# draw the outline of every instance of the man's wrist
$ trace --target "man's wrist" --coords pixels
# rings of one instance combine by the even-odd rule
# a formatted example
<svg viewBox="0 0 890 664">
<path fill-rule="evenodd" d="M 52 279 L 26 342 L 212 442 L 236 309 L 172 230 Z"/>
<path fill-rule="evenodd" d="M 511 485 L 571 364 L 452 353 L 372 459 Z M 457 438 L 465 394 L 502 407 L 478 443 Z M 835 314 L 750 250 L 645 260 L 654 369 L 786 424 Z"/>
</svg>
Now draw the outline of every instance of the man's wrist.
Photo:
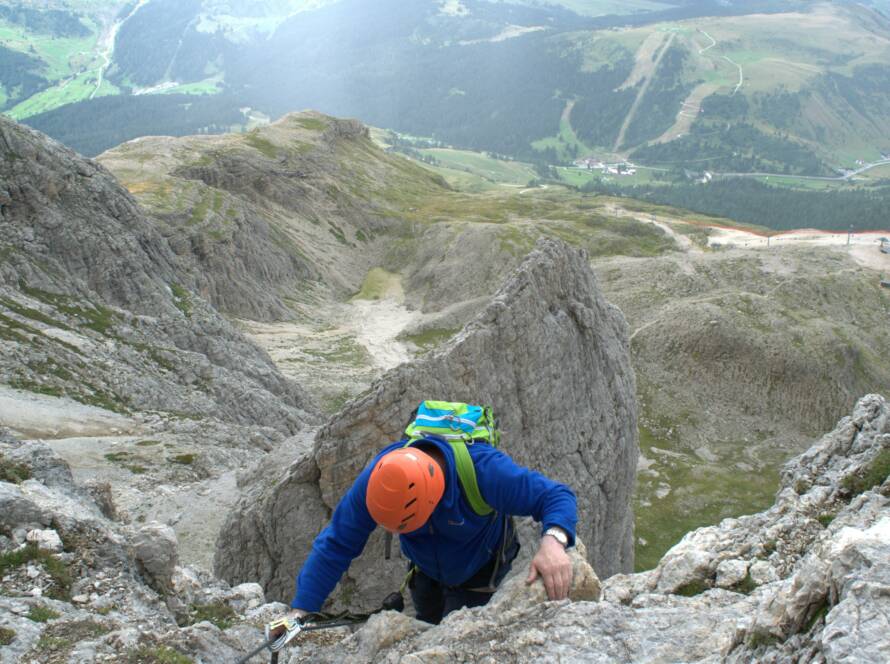
<svg viewBox="0 0 890 664">
<path fill-rule="evenodd" d="M 553 539 L 561 545 L 563 549 L 567 548 L 569 542 L 568 535 L 563 529 L 556 526 L 552 526 L 545 531 L 543 537 Z"/>
</svg>

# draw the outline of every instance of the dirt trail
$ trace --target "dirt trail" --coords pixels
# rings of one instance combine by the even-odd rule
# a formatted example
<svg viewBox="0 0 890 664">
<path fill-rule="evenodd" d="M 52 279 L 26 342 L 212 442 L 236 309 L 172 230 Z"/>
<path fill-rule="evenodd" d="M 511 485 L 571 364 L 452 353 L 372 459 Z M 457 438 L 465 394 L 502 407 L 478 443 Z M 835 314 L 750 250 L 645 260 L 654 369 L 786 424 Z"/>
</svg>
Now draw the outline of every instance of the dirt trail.
<svg viewBox="0 0 890 664">
<path fill-rule="evenodd" d="M 122 25 L 134 15 L 149 0 L 139 0 L 126 17 L 114 22 L 110 29 L 100 37 L 97 46 L 101 46 L 102 50 L 99 55 L 103 58 L 104 62 L 97 70 L 97 80 L 96 87 L 90 95 L 89 99 L 93 99 L 100 89 L 103 82 L 104 72 L 111 64 L 115 46 L 116 36 Z"/>
<path fill-rule="evenodd" d="M 717 42 L 712 36 L 700 27 L 697 31 L 706 37 L 711 41 L 711 44 L 706 47 L 702 49 L 699 49 L 698 54 L 702 55 L 715 46 L 716 46 Z"/>
<path fill-rule="evenodd" d="M 660 51 L 638 94 L 631 107 L 620 130 L 613 147 L 613 152 L 618 152 L 619 148 L 624 142 L 625 135 L 638 109 L 642 102 L 666 52 L 669 50 L 676 35 L 673 31 L 668 37 Z"/>
<path fill-rule="evenodd" d="M 799 245 L 829 247 L 848 250 L 852 258 L 862 266 L 879 271 L 890 273 L 890 255 L 880 252 L 880 238 L 887 237 L 890 233 L 883 231 L 853 233 L 820 231 L 809 229 L 796 230 L 768 237 L 744 230 L 719 227 L 712 227 L 708 242 L 709 246 L 740 247 L 763 250 L 785 246 Z"/>
<path fill-rule="evenodd" d="M 739 90 L 742 86 L 744 82 L 744 72 L 742 66 L 734 61 L 729 57 L 724 55 L 722 58 L 734 66 L 737 67 L 739 75 L 739 80 L 732 92 L 729 96 L 734 96 Z"/>
<path fill-rule="evenodd" d="M 27 438 L 57 439 L 78 436 L 103 436 L 137 432 L 140 428 L 140 424 L 134 420 L 110 411 L 80 403 L 74 400 L 18 390 L 0 385 L 0 425 L 8 428 Z"/>
<path fill-rule="evenodd" d="M 890 236 L 889 231 L 872 231 L 851 233 L 801 229 L 775 234 L 769 236 L 741 229 L 692 223 L 679 218 L 661 216 L 655 221 L 651 215 L 628 210 L 616 204 L 608 204 L 605 209 L 608 213 L 621 217 L 631 217 L 646 223 L 654 223 L 671 235 L 681 248 L 693 253 L 703 251 L 687 237 L 673 229 L 670 225 L 688 225 L 702 227 L 709 229 L 708 247 L 716 247 L 767 250 L 787 246 L 818 246 L 848 251 L 850 255 L 859 265 L 890 275 L 890 255 L 880 252 L 881 238 Z"/>
<path fill-rule="evenodd" d="M 679 249 L 688 254 L 699 254 L 703 253 L 703 249 L 698 246 L 688 237 L 678 232 L 670 224 L 677 223 L 687 225 L 686 222 L 677 219 L 664 217 L 660 220 L 653 215 L 629 210 L 613 204 L 608 204 L 605 208 L 608 213 L 618 217 L 630 217 L 643 223 L 655 225 L 662 230 L 675 241 Z"/>
</svg>

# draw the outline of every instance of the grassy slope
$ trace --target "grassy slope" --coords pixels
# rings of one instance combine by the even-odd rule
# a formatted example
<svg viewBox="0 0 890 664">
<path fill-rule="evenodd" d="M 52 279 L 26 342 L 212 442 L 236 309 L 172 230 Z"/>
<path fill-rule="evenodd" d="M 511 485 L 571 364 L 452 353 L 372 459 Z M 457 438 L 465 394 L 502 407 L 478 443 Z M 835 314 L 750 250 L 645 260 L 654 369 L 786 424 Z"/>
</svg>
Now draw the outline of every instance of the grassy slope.
<svg viewBox="0 0 890 664">
<path fill-rule="evenodd" d="M 890 385 L 890 334 L 880 322 L 890 309 L 890 293 L 878 286 L 877 273 L 857 266 L 840 251 L 786 248 L 772 252 L 710 252 L 682 260 L 666 257 L 633 264 L 608 259 L 595 265 L 603 292 L 624 311 L 634 336 L 631 345 L 641 404 L 641 446 L 646 462 L 641 467 L 637 496 L 638 568 L 649 566 L 691 527 L 713 523 L 724 517 L 757 511 L 771 503 L 781 463 L 834 424 L 860 395 Z"/>
<path fill-rule="evenodd" d="M 18 120 L 71 103 L 87 99 L 92 95 L 99 96 L 118 93 L 117 88 L 105 80 L 97 92 L 98 68 L 105 62 L 98 54 L 98 41 L 102 23 L 101 16 L 86 17 L 80 21 L 91 30 L 91 34 L 85 37 L 69 38 L 31 32 L 23 27 L 0 20 L 0 40 L 7 47 L 38 58 L 45 64 L 40 74 L 51 83 L 50 87 L 20 102 L 7 111 L 8 116 Z M 105 6 L 100 9 L 103 13 L 109 9 Z M 85 5 L 84 10 L 92 9 Z"/>
<path fill-rule="evenodd" d="M 452 171 L 456 171 L 480 177 L 492 183 L 500 183 L 518 185 L 524 185 L 537 176 L 530 165 L 516 161 L 498 160 L 481 153 L 465 150 L 459 150 L 443 148 L 421 149 L 422 154 L 436 158 L 439 167 Z"/>
<path fill-rule="evenodd" d="M 51 83 L 50 87 L 20 102 L 6 112 L 11 117 L 20 120 L 76 102 L 100 96 L 119 94 L 121 90 L 105 79 L 97 91 L 98 71 L 105 62 L 99 52 L 99 38 L 105 24 L 111 21 L 117 7 L 123 6 L 124 2 L 76 2 L 65 4 L 62 8 L 82 12 L 82 21 L 92 32 L 87 38 L 62 38 L 30 31 L 23 27 L 0 20 L 0 41 L 7 47 L 38 58 L 45 64 L 41 74 Z M 221 90 L 222 76 L 218 75 L 199 82 L 160 89 L 161 94 L 215 94 Z M 309 6 L 314 3 L 294 0 L 295 7 Z M 0 106 L 6 101 L 6 94 L 0 89 Z M 272 28 L 283 19 L 270 18 Z"/>
<path fill-rule="evenodd" d="M 845 100 L 822 93 L 813 93 L 814 85 L 828 72 L 851 77 L 858 66 L 890 62 L 890 33 L 861 10 L 848 10 L 819 4 L 806 14 L 753 15 L 727 18 L 719 17 L 650 25 L 638 28 L 574 36 L 575 43 L 585 52 L 585 68 L 592 69 L 611 64 L 603 59 L 603 53 L 618 54 L 618 50 L 604 48 L 604 44 L 626 47 L 648 62 L 645 39 L 653 33 L 668 31 L 675 33 L 674 45 L 687 49 L 691 55 L 680 80 L 695 88 L 689 98 L 693 112 L 697 110 L 701 92 L 731 94 L 739 81 L 739 64 L 744 81 L 738 92 L 750 98 L 778 92 L 804 93 L 801 116 L 793 127 L 777 127 L 754 104 L 746 120 L 768 135 L 785 134 L 791 139 L 802 141 L 832 164 L 850 165 L 857 159 L 871 160 L 879 157 L 876 144 L 886 140 L 886 134 L 866 119 L 850 112 Z M 535 142 L 535 148 L 555 147 L 562 158 L 566 158 L 565 146 L 580 142 L 563 120 L 558 135 Z M 608 153 L 611 146 L 585 146 L 599 153 Z M 821 126 L 824 138 L 815 141 L 811 134 Z M 677 126 L 680 132 L 688 131 L 688 123 L 678 122 Z M 638 113 L 647 113 L 645 100 Z M 714 46 L 706 34 L 718 42 Z"/>
</svg>

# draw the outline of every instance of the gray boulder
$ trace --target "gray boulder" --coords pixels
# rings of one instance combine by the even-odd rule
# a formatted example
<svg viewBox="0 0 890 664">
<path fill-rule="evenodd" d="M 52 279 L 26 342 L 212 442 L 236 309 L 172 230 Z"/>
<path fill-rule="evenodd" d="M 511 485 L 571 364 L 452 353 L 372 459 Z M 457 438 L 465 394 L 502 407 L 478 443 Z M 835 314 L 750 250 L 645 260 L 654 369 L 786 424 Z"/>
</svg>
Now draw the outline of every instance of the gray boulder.
<svg viewBox="0 0 890 664">
<path fill-rule="evenodd" d="M 38 480 L 47 486 L 70 491 L 76 490 L 70 466 L 45 443 L 38 441 L 23 442 L 16 439 L 7 432 L 0 429 L 0 463 L 16 468 L 20 471 L 26 468 L 26 474 L 30 477 Z"/>
<path fill-rule="evenodd" d="M 161 594 L 165 594 L 173 588 L 173 576 L 179 561 L 176 534 L 170 526 L 157 523 L 152 523 L 141 528 L 131 540 L 135 559 L 142 574 L 149 585 Z"/>
<path fill-rule="evenodd" d="M 381 447 L 398 438 L 412 409 L 424 398 L 439 398 L 491 404 L 502 419 L 503 447 L 518 463 L 538 470 L 571 486 L 579 499 L 579 536 L 590 543 L 589 558 L 598 574 L 604 577 L 633 568 L 631 497 L 638 453 L 634 375 L 629 363 L 627 329 L 623 316 L 600 295 L 585 254 L 558 241 L 544 240 L 507 281 L 487 307 L 444 347 L 389 372 L 321 429 L 312 450 L 301 455 L 271 487 L 250 491 L 230 516 L 217 543 L 215 570 L 230 582 L 258 580 L 272 598 L 287 599 L 292 595 L 294 575 L 303 563 L 316 536 L 355 477 Z M 400 583 L 406 565 L 403 559 L 384 560 L 383 536 L 377 532 L 340 583 L 339 605 L 371 608 Z"/>
</svg>

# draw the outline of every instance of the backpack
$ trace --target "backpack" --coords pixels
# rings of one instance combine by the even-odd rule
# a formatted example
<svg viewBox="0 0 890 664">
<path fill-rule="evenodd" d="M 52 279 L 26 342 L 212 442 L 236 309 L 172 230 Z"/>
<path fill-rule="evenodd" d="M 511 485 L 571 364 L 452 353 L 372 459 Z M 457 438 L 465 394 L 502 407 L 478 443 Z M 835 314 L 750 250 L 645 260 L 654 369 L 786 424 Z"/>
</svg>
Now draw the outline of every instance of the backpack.
<svg viewBox="0 0 890 664">
<path fill-rule="evenodd" d="M 500 442 L 500 432 L 497 427 L 497 421 L 490 407 L 463 403 L 426 400 L 421 403 L 412 415 L 410 423 L 405 431 L 406 439 L 406 447 L 430 437 L 442 439 L 449 443 L 454 454 L 458 476 L 464 495 L 474 512 L 480 516 L 488 516 L 495 510 L 485 502 L 479 489 L 474 465 L 467 446 L 477 442 L 485 442 L 497 448 Z"/>
</svg>

